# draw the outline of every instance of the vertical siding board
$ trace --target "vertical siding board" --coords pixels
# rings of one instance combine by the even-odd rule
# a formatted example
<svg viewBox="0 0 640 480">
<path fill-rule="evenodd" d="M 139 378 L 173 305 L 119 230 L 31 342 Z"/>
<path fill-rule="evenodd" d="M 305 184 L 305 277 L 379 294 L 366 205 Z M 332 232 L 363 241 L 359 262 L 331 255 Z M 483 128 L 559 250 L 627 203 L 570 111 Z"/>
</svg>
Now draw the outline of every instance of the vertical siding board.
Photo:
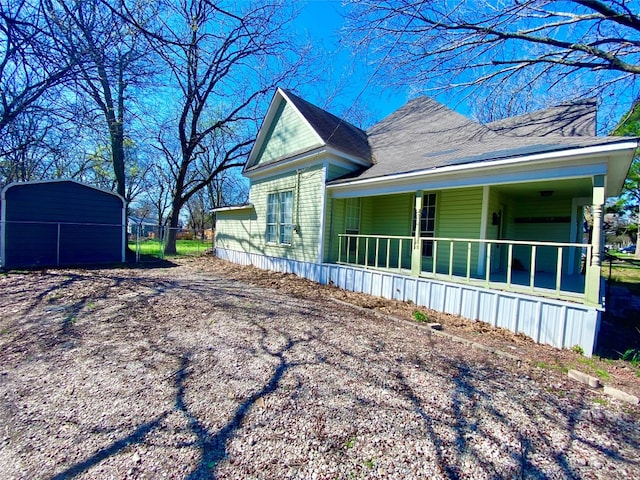
<svg viewBox="0 0 640 480">
<path fill-rule="evenodd" d="M 537 318 L 536 313 L 538 302 L 536 302 L 520 299 L 518 306 L 518 312 L 517 316 L 518 320 L 518 324 L 517 333 L 523 333 L 528 336 L 534 338 L 536 333 L 537 323 Z"/>
<path fill-rule="evenodd" d="M 459 306 L 461 291 L 461 287 L 454 285 L 444 285 L 444 305 L 443 312 L 451 314 L 456 316 L 459 312 Z"/>
<path fill-rule="evenodd" d="M 478 292 L 474 290 L 465 288 L 463 291 L 461 307 L 459 314 L 463 317 L 475 320 L 477 319 Z"/>
<path fill-rule="evenodd" d="M 563 321 L 562 315 L 562 307 L 558 305 L 553 305 L 547 304 L 542 306 L 542 312 L 540 324 L 540 342 L 550 344 L 555 346 L 562 345 L 561 339 L 558 341 L 559 322 Z"/>
</svg>

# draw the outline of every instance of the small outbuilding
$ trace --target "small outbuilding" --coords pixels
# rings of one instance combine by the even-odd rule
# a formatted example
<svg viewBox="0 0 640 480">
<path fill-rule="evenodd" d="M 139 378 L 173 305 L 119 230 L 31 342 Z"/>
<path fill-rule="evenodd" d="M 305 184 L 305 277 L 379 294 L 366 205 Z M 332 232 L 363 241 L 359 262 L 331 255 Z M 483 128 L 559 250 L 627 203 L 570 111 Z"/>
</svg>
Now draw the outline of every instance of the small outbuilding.
<svg viewBox="0 0 640 480">
<path fill-rule="evenodd" d="M 126 234 L 126 201 L 117 194 L 72 180 L 43 181 L 12 183 L 6 186 L 1 193 L 0 242 L 1 267 L 8 268 L 116 263 L 125 261 Z"/>
</svg>

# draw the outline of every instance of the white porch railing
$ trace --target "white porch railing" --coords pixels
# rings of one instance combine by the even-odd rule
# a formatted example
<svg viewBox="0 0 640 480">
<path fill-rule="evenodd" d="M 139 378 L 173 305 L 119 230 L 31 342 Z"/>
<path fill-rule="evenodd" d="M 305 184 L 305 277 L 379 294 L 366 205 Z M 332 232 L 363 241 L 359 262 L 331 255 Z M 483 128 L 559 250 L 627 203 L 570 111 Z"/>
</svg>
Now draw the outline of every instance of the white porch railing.
<svg viewBox="0 0 640 480">
<path fill-rule="evenodd" d="M 379 269 L 396 270 L 411 269 L 411 257 L 414 238 L 406 236 L 355 235 L 351 234 L 339 234 L 340 240 L 339 246 L 338 263 L 352 264 Z"/>
<path fill-rule="evenodd" d="M 588 300 L 585 294 L 585 273 L 589 276 L 589 269 L 583 268 L 581 262 L 591 259 L 592 245 L 573 243 L 429 237 L 421 237 L 420 255 L 413 255 L 414 237 L 369 235 L 340 234 L 337 263 L 361 266 L 367 268 L 396 271 L 407 274 L 419 272 L 420 276 L 474 284 L 489 287 L 541 295 L 552 298 L 566 298 L 584 302 Z M 419 266 L 412 263 L 419 262 Z"/>
</svg>

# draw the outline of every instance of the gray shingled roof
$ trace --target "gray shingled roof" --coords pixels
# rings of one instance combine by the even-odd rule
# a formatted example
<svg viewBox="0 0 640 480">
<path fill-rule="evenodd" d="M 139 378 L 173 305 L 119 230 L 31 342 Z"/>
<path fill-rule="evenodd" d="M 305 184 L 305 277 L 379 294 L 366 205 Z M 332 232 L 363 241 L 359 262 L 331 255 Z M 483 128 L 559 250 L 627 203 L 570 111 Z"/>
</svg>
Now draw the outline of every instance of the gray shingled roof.
<svg viewBox="0 0 640 480">
<path fill-rule="evenodd" d="M 621 142 L 629 140 L 621 137 L 565 136 L 548 134 L 544 136 L 517 136 L 500 134 L 457 113 L 428 97 L 418 97 L 384 119 L 367 131 L 373 154 L 373 165 L 345 178 L 336 180 L 332 183 L 388 176 L 442 167 L 515 157 L 527 155 Z M 510 131 L 524 134 L 526 128 L 516 121 Z"/>
<path fill-rule="evenodd" d="M 496 133 L 503 135 L 518 136 L 563 136 L 596 136 L 596 124 L 597 104 L 595 99 L 587 99 L 562 104 L 539 111 L 493 122 L 485 125 Z"/>
<path fill-rule="evenodd" d="M 364 131 L 332 114 L 310 103 L 287 90 L 282 90 L 327 145 L 347 154 L 352 155 L 367 161 L 371 161 L 371 150 L 367 139 L 367 135 Z"/>
</svg>

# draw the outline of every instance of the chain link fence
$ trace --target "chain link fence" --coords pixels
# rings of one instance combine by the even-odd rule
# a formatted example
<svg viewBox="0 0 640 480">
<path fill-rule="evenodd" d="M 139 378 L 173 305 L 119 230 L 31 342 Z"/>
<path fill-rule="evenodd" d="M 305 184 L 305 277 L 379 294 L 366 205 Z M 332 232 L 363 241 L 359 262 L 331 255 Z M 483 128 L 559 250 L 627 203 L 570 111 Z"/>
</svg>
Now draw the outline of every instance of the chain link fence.
<svg viewBox="0 0 640 480">
<path fill-rule="evenodd" d="M 212 229 L 198 230 L 172 229 L 168 227 L 139 224 L 133 228 L 134 232 L 129 234 L 129 248 L 136 253 L 136 262 L 156 262 L 172 256 L 198 256 L 211 253 L 213 249 L 213 233 Z M 175 254 L 169 251 L 168 244 L 172 233 L 175 233 Z"/>
<path fill-rule="evenodd" d="M 123 261 L 150 262 L 158 262 L 174 256 L 198 256 L 211 253 L 213 248 L 213 233 L 211 229 L 199 231 L 144 225 L 130 225 L 126 234 L 128 253 L 124 243 L 125 229 L 121 224 L 80 223 L 66 222 L 6 221 L 0 221 L 0 268 L 10 269 L 21 268 L 32 268 L 119 263 Z M 170 233 L 175 233 L 175 253 L 169 253 L 168 245 Z"/>
<path fill-rule="evenodd" d="M 122 224 L 26 221 L 4 221 L 0 221 L 0 248 L 1 266 L 8 269 L 17 268 L 31 268 L 118 263 L 122 262 L 125 253 L 124 242 L 124 229 Z"/>
</svg>

